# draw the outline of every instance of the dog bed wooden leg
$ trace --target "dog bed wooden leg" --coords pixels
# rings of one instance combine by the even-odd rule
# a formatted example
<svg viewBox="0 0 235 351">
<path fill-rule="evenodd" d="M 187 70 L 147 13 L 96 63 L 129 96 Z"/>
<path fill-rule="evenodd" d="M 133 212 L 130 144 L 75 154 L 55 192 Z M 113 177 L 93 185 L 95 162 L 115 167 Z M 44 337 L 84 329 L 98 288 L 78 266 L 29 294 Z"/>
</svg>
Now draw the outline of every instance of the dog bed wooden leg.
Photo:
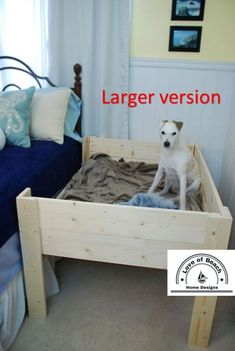
<svg viewBox="0 0 235 351">
<path fill-rule="evenodd" d="M 36 198 L 31 197 L 31 189 L 27 189 L 17 197 L 17 206 L 19 222 L 21 245 L 22 251 L 25 283 L 29 314 L 32 317 L 42 319 L 46 318 L 47 310 L 44 283 L 43 260 L 41 244 L 40 228 L 38 212 L 38 204 Z"/>
<path fill-rule="evenodd" d="M 188 342 L 189 345 L 204 348 L 208 346 L 209 342 L 210 334 L 213 321 L 217 298 L 216 296 L 199 296 L 195 297 L 190 327 Z"/>
</svg>

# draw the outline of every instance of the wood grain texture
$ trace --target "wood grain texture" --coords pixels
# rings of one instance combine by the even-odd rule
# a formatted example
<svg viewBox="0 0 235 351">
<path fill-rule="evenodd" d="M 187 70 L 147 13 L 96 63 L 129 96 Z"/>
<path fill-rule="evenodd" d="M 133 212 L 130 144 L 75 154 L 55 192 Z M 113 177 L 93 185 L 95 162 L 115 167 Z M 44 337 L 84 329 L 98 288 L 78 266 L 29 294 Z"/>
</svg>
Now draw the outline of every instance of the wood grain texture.
<svg viewBox="0 0 235 351">
<path fill-rule="evenodd" d="M 190 326 L 190 330 L 188 340 L 188 344 L 191 346 L 195 346 L 203 348 L 207 347 L 209 343 L 209 339 L 211 331 L 214 315 L 217 300 L 217 296 L 209 296 L 211 297 L 203 296 L 199 296 L 194 298 L 194 303 L 191 322 Z"/>
<path fill-rule="evenodd" d="M 40 318 L 44 317 L 46 312 L 46 303 L 43 291 L 42 254 L 70 257 L 91 260 L 165 269 L 167 268 L 167 249 L 226 249 L 228 243 L 232 221 L 229 210 L 222 204 L 207 166 L 199 149 L 195 146 L 191 146 L 192 151 L 197 159 L 203 176 L 202 181 L 202 190 L 204 207 L 208 212 L 200 212 L 133 207 L 55 199 L 33 198 L 28 191 L 20 195 L 17 200 L 25 269 L 25 275 L 28 299 L 31 306 L 30 313 Z M 122 157 L 135 160 L 158 161 L 160 150 L 160 144 L 154 143 L 147 143 L 140 141 L 86 137 L 83 144 L 83 160 L 87 159 L 92 153 L 99 152 L 109 153 L 114 158 Z M 197 297 L 194 305 L 189 336 L 190 345 L 203 347 L 208 345 L 216 302 L 216 297 L 203 298 Z M 33 295 L 34 290 L 37 298 L 36 300 Z M 38 301 L 42 306 L 38 307 Z"/>
<path fill-rule="evenodd" d="M 27 302 L 30 316 L 42 319 L 46 318 L 47 312 L 46 299 L 45 295 L 44 278 L 42 255 L 41 242 L 40 230 L 39 213 L 37 204 L 38 202 L 36 198 L 31 197 L 31 189 L 27 189 L 17 197 L 17 207 L 19 222 L 20 237 L 23 260 L 23 265 L 26 289 Z"/>
</svg>

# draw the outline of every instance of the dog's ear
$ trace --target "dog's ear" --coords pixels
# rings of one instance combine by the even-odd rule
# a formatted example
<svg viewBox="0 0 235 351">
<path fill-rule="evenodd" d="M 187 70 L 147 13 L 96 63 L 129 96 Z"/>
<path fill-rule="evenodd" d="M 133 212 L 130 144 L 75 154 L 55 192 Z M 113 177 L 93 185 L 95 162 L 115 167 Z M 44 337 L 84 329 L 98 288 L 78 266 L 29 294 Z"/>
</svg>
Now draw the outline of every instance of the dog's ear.
<svg viewBox="0 0 235 351">
<path fill-rule="evenodd" d="M 175 124 L 179 131 L 180 131 L 183 126 L 183 122 L 179 121 L 173 121 L 174 125 Z"/>
<path fill-rule="evenodd" d="M 166 122 L 168 122 L 168 120 L 161 120 L 160 123 L 160 129 L 163 127 Z"/>
</svg>

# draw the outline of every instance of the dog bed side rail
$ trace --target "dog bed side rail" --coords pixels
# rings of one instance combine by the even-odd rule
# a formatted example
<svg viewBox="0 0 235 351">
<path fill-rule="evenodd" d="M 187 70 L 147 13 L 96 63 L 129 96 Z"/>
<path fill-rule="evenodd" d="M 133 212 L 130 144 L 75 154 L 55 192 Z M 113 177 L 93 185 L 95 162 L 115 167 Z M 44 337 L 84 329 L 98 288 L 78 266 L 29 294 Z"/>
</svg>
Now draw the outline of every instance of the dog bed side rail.
<svg viewBox="0 0 235 351">
<path fill-rule="evenodd" d="M 201 187 L 202 195 L 204 199 L 204 204 L 205 208 L 204 210 L 208 212 L 214 212 L 223 215 L 224 211 L 223 209 L 224 207 L 221 200 L 216 187 L 205 160 L 199 147 L 197 145 L 194 152 L 194 156 L 199 166 L 200 171 L 202 179 L 202 183 Z"/>
<path fill-rule="evenodd" d="M 83 138 L 83 161 L 87 160 L 92 154 L 99 152 L 109 154 L 112 158 L 117 160 L 123 157 L 127 161 L 141 161 L 149 163 L 158 163 L 160 155 L 160 143 L 142 141 L 140 140 L 104 138 L 91 136 Z"/>
</svg>

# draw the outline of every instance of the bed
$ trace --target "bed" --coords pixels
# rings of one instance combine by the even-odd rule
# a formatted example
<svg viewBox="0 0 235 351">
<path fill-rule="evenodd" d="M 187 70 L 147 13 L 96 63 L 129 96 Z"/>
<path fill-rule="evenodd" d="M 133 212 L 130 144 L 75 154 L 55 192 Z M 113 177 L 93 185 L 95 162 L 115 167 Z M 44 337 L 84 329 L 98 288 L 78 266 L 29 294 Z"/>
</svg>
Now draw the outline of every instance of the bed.
<svg viewBox="0 0 235 351">
<path fill-rule="evenodd" d="M 17 197 L 17 204 L 20 227 L 20 233 L 23 256 L 28 306 L 30 316 L 38 318 L 46 318 L 47 310 L 42 263 L 44 255 L 51 255 L 106 262 L 163 269 L 167 269 L 167 249 L 222 249 L 227 248 L 231 227 L 232 219 L 228 208 L 223 206 L 205 161 L 198 146 L 192 144 L 191 149 L 199 165 L 203 180 L 201 188 L 203 212 L 130 207 L 113 204 L 95 203 L 60 199 L 49 199 L 32 196 L 30 187 L 26 189 Z M 111 139 L 92 137 L 84 137 L 83 142 L 83 162 L 95 153 L 106 153 L 116 160 L 121 159 L 155 163 L 159 160 L 160 144 L 131 140 Z M 216 304 L 217 297 L 195 297 L 190 327 L 188 342 L 191 346 L 207 347 L 208 343 Z"/>
<path fill-rule="evenodd" d="M 44 196 L 48 198 L 55 196 L 64 186 L 81 165 L 82 151 L 81 143 L 67 134 L 63 136 L 63 142 L 59 143 L 51 139 L 35 138 L 29 137 L 26 142 L 31 144 L 26 147 L 24 143 L 26 139 L 14 142 L 10 138 L 4 149 L 0 151 L 0 206 L 1 210 L 0 217 L 0 350 L 7 350 L 15 337 L 24 317 L 25 311 L 25 298 L 22 274 L 22 262 L 18 231 L 18 222 L 16 206 L 16 196 L 26 187 L 30 187 L 34 196 Z M 62 95 L 62 90 L 58 88 L 46 77 L 41 77 L 34 73 L 30 67 L 19 59 L 9 56 L 0 56 L 0 83 L 5 81 L 7 71 L 20 73 L 20 81 L 24 83 L 24 77 L 31 77 L 30 85 L 36 85 L 38 97 L 43 90 L 42 101 L 46 102 L 50 99 Z M 10 105 L 15 99 L 15 91 L 0 95 L 0 122 L 3 123 L 4 117 L 9 111 Z M 74 65 L 75 78 L 74 93 L 77 97 L 69 95 L 71 90 L 67 88 L 63 89 L 63 94 L 68 91 L 68 100 L 73 99 L 74 105 L 81 96 L 80 65 Z M 18 84 L 11 83 L 2 85 L 2 90 L 7 93 L 11 88 L 16 89 L 20 88 Z M 81 128 L 79 114 L 76 115 L 76 128 L 79 133 Z M 51 90 L 41 89 L 44 81 L 49 85 Z M 66 107 L 66 113 L 70 112 L 68 103 Z M 79 111 L 80 103 L 78 109 L 74 109 L 74 114 Z M 30 100 L 30 109 L 34 101 Z M 7 99 L 7 106 L 3 100 Z M 25 112 L 21 104 L 20 108 Z M 5 126 L 0 123 L 0 127 Z M 63 132 L 65 133 L 64 123 Z"/>
</svg>

